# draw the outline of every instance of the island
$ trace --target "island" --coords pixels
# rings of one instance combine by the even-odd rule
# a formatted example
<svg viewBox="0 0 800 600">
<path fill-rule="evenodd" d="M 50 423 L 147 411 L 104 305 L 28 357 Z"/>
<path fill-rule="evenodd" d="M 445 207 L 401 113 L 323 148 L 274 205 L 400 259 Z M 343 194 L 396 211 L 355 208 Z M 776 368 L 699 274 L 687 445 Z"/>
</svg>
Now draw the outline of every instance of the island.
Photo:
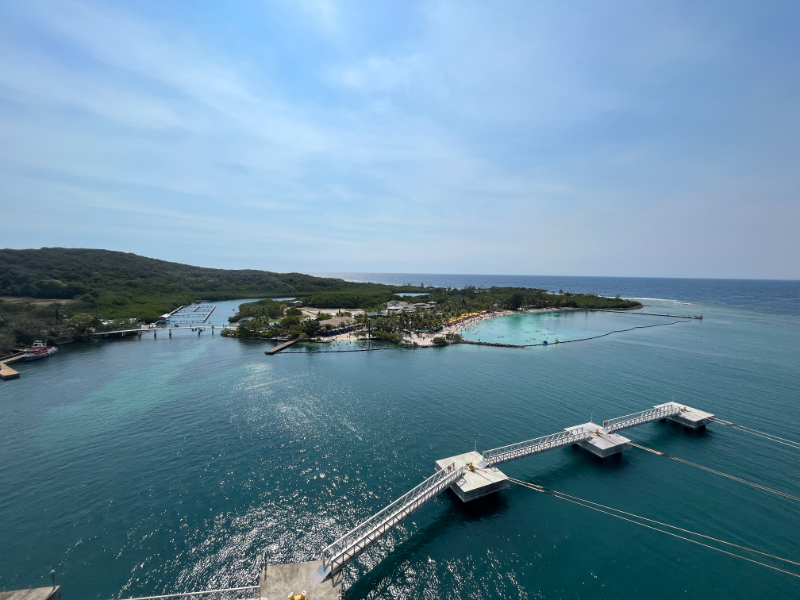
<svg viewBox="0 0 800 600">
<path fill-rule="evenodd" d="M 637 301 L 586 294 L 528 288 L 448 288 L 409 284 L 398 286 L 375 283 L 359 283 L 298 273 L 277 273 L 268 271 L 213 269 L 170 262 L 127 253 L 95 249 L 45 248 L 20 250 L 0 249 L 0 358 L 40 339 L 50 345 L 91 340 L 97 331 L 157 322 L 161 316 L 180 306 L 202 301 L 210 302 L 246 298 L 264 299 L 242 304 L 238 314 L 229 319 L 238 326 L 225 335 L 243 338 L 325 340 L 337 334 L 383 340 L 395 343 L 441 345 L 457 340 L 457 326 L 471 319 L 485 318 L 520 310 L 640 309 Z"/>
</svg>

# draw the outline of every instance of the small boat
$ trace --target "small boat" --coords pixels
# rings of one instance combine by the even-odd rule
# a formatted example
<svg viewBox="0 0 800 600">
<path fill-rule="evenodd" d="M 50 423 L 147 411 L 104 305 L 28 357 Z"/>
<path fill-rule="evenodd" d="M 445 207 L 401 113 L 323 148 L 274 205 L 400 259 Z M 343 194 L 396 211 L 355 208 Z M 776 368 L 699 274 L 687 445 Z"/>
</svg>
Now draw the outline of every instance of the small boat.
<svg viewBox="0 0 800 600">
<path fill-rule="evenodd" d="M 23 357 L 25 361 L 29 361 L 36 360 L 50 356 L 59 350 L 55 347 L 49 347 L 39 340 L 36 340 L 32 346 L 26 350 L 26 352 Z"/>
</svg>

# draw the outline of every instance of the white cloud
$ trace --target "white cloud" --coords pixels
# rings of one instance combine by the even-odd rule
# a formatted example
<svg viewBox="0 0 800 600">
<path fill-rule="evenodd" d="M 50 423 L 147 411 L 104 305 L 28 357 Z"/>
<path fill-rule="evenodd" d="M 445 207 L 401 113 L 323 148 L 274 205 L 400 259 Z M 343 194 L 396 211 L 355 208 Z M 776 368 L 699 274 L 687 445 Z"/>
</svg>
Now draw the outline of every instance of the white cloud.
<svg viewBox="0 0 800 600">
<path fill-rule="evenodd" d="M 25 199 L 49 210 L 40 220 L 10 209 L 12 244 L 49 245 L 59 222 L 70 222 L 75 246 L 98 230 L 119 231 L 122 239 L 169 248 L 167 232 L 178 223 L 182 242 L 249 259 L 266 247 L 284 268 L 466 271 L 475 269 L 532 272 L 646 274 L 687 264 L 710 275 L 726 253 L 753 271 L 759 261 L 744 260 L 736 245 L 752 223 L 761 242 L 751 250 L 760 262 L 800 275 L 795 259 L 800 249 L 787 224 L 797 225 L 798 178 L 789 167 L 796 161 L 797 106 L 792 72 L 758 70 L 759 95 L 748 110 L 731 90 L 746 89 L 747 79 L 714 80 L 720 72 L 738 73 L 734 58 L 753 49 L 728 45 L 747 24 L 741 20 L 714 31 L 707 18 L 681 6 L 659 11 L 628 6 L 621 12 L 591 2 L 577 7 L 510 3 L 502 9 L 478 3 L 432 3 L 383 21 L 381 5 L 340 6 L 330 2 L 266 4 L 267 12 L 280 8 L 280 19 L 254 19 L 214 8 L 208 20 L 221 20 L 214 36 L 204 35 L 185 14 L 166 5 L 160 7 L 74 2 L 0 7 L 0 207 Z M 665 260 L 662 249 L 673 227 L 687 232 L 677 260 Z M 732 205 L 725 218 L 686 225 L 686 213 L 708 215 Z M 390 259 L 375 248 L 402 241 L 408 250 Z M 759 221 L 752 214 L 760 201 L 777 217 Z M 595 254 L 598 247 L 608 248 L 610 258 Z"/>
</svg>

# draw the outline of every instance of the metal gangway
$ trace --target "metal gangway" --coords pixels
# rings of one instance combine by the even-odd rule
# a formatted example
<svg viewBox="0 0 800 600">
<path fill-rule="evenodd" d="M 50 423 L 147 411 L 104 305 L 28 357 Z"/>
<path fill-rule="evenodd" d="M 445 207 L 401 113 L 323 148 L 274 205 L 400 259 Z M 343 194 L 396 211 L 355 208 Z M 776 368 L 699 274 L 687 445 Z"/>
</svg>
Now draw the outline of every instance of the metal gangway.
<svg viewBox="0 0 800 600">
<path fill-rule="evenodd" d="M 332 543 L 323 550 L 321 558 L 323 563 L 316 575 L 320 581 L 340 570 L 348 563 L 381 538 L 391 531 L 406 518 L 447 489 L 462 477 L 467 467 L 463 466 L 457 468 L 454 462 L 444 468 Z"/>
<path fill-rule="evenodd" d="M 566 430 L 561 432 L 489 450 L 482 453 L 483 460 L 480 466 L 495 466 L 507 462 L 565 446 L 572 445 L 591 437 L 591 432 Z"/>
<path fill-rule="evenodd" d="M 604 429 L 611 433 L 632 427 L 663 419 L 680 414 L 683 409 L 682 405 L 672 402 L 646 410 L 602 422 Z"/>
</svg>

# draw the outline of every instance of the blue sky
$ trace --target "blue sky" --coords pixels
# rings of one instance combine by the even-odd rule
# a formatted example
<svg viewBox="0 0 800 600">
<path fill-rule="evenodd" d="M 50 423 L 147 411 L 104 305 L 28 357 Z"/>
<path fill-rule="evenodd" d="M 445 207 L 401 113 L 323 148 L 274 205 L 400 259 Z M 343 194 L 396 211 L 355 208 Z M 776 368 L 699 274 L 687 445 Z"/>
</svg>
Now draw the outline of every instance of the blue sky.
<svg viewBox="0 0 800 600">
<path fill-rule="evenodd" d="M 0 247 L 60 246 L 108 248 L 203 266 L 291 271 L 412 272 L 693 277 L 800 278 L 800 2 L 502 2 L 169 1 L 106 2 L 6 0 L 0 6 Z"/>
</svg>

